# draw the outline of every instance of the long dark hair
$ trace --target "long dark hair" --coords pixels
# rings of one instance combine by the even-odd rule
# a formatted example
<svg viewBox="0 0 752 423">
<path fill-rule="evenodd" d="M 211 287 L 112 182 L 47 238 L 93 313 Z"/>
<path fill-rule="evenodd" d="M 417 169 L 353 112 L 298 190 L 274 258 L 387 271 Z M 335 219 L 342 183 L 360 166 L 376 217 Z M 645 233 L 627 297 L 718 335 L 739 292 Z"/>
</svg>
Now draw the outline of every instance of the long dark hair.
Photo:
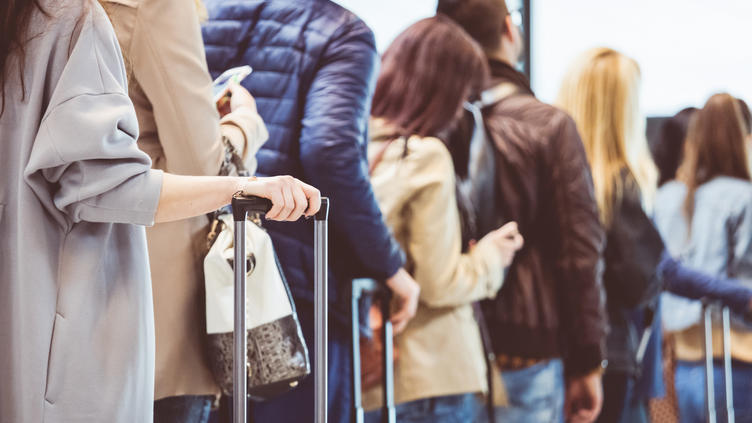
<svg viewBox="0 0 752 423">
<path fill-rule="evenodd" d="M 711 97 L 702 109 L 698 111 L 692 119 L 686 141 L 684 156 L 684 161 L 679 171 L 679 179 L 686 184 L 687 188 L 684 210 L 687 220 L 691 224 L 694 212 L 695 194 L 698 187 L 718 176 L 726 176 L 750 181 L 750 172 L 748 167 L 742 116 L 739 103 L 735 98 L 728 94 L 716 94 Z"/>
<path fill-rule="evenodd" d="M 382 69 L 378 79 L 373 101 L 372 115 L 384 119 L 399 131 L 398 136 L 442 137 L 460 119 L 462 106 L 471 94 L 480 92 L 488 76 L 487 66 L 482 50 L 460 27 L 445 16 L 439 15 L 419 21 L 400 34 L 383 54 Z"/>
<path fill-rule="evenodd" d="M 696 113 L 698 109 L 694 107 L 687 107 L 665 121 L 661 127 L 659 138 L 653 148 L 653 154 L 654 160 L 659 171 L 659 177 L 658 186 L 661 186 L 670 181 L 675 179 L 678 168 L 682 161 L 685 141 L 692 116 Z"/>
<path fill-rule="evenodd" d="M 0 88 L 0 115 L 4 112 L 6 100 L 5 84 L 11 76 L 9 70 L 10 58 L 15 54 L 20 63 L 18 75 L 21 81 L 22 95 L 22 100 L 26 99 L 26 91 L 23 77 L 25 56 L 25 46 L 29 37 L 28 27 L 35 8 L 47 14 L 41 5 L 39 0 L 4 0 L 0 6 Z"/>
</svg>

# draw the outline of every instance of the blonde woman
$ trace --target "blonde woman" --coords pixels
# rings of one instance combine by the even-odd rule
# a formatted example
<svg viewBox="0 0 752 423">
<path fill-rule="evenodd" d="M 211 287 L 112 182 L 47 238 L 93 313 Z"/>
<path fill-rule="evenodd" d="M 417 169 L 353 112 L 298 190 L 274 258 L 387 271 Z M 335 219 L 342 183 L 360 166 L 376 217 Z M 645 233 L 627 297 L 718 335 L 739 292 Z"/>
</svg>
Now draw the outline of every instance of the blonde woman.
<svg viewBox="0 0 752 423">
<path fill-rule="evenodd" d="M 256 168 L 255 153 L 268 137 L 267 131 L 256 109 L 255 101 L 245 89 L 238 85 L 231 87 L 230 113 L 221 119 L 211 96 L 211 80 L 205 59 L 199 21 L 206 11 L 199 0 L 101 0 L 112 22 L 125 58 L 129 82 L 129 95 L 134 104 L 140 127 L 138 146 L 152 158 L 154 168 L 185 175 L 217 175 L 224 155 L 223 137 L 246 157 L 247 167 L 252 171 Z M 205 358 L 203 345 L 204 323 L 202 255 L 208 223 L 204 216 L 157 225 L 147 230 L 155 310 L 156 356 L 155 403 L 155 422 L 207 422 L 211 404 L 219 392 Z"/>
<path fill-rule="evenodd" d="M 744 312 L 749 308 L 752 292 L 735 283 L 710 277 L 684 268 L 666 252 L 662 239 L 643 207 L 650 204 L 649 198 L 654 189 L 655 171 L 646 149 L 639 97 L 641 76 L 638 64 L 632 59 L 612 49 L 597 48 L 587 52 L 569 69 L 560 91 L 558 104 L 573 116 L 580 132 L 592 171 L 600 218 L 607 232 L 603 281 L 606 292 L 608 316 L 611 330 L 607 338 L 607 345 L 609 366 L 604 376 L 604 405 L 599 422 L 640 421 L 633 413 L 642 414 L 640 408 L 644 399 L 634 392 L 635 379 L 642 371 L 642 357 L 637 356 L 637 345 L 650 315 L 655 311 L 659 293 L 664 289 L 692 298 L 713 297 L 723 300 L 738 311 Z"/>
</svg>

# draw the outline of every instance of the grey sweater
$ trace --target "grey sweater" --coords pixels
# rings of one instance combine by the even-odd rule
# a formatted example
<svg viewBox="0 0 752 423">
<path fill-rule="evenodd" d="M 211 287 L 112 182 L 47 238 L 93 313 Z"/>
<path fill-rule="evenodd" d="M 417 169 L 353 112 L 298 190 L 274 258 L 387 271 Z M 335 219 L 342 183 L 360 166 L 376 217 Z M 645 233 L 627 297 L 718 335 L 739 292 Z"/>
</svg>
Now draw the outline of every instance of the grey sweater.
<svg viewBox="0 0 752 423">
<path fill-rule="evenodd" d="M 672 181 L 659 188 L 655 203 L 654 221 L 672 256 L 679 258 L 688 267 L 713 276 L 735 278 L 748 286 L 752 286 L 752 182 L 726 177 L 718 177 L 698 187 L 695 197 L 695 208 L 690 230 L 683 212 L 683 206 L 687 191 L 684 183 Z M 697 300 L 692 300 L 665 293 L 663 297 L 664 305 L 662 318 L 667 329 L 673 331 L 684 329 L 700 321 L 701 303 Z"/>
</svg>

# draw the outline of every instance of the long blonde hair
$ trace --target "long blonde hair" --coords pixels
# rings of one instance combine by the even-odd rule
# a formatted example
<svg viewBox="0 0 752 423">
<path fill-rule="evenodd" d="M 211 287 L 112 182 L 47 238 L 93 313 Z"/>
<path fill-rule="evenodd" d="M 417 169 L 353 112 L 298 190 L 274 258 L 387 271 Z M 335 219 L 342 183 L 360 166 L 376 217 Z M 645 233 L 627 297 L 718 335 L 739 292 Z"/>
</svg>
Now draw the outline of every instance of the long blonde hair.
<svg viewBox="0 0 752 423">
<path fill-rule="evenodd" d="M 596 48 L 587 51 L 571 66 L 565 77 L 556 103 L 571 115 L 577 124 L 593 174 L 596 199 L 599 209 L 601 222 L 608 228 L 612 224 L 614 206 L 620 199 L 624 190 L 621 174 L 625 169 L 630 171 L 641 188 L 644 206 L 649 209 L 657 180 L 657 171 L 650 155 L 645 134 L 645 120 L 640 111 L 639 96 L 641 73 L 636 61 L 610 48 Z"/>
</svg>

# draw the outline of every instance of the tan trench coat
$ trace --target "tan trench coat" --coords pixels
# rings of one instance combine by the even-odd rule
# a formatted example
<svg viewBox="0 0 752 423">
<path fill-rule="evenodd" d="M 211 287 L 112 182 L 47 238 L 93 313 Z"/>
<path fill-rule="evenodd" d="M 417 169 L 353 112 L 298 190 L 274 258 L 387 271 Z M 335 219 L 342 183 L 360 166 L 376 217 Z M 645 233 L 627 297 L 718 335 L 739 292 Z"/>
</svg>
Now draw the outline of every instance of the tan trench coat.
<svg viewBox="0 0 752 423">
<path fill-rule="evenodd" d="M 269 136 L 258 114 L 247 112 L 233 112 L 221 120 L 211 99 L 211 79 L 207 69 L 196 6 L 193 0 L 107 0 L 106 9 L 112 21 L 124 55 L 129 78 L 129 94 L 135 106 L 140 128 L 139 147 L 149 154 L 156 168 L 173 173 L 191 175 L 217 175 L 224 151 L 220 135 L 228 136 L 233 144 L 251 158 L 246 164 L 255 171 L 254 153 Z M 204 322 L 202 249 L 207 231 L 207 218 L 201 217 L 157 225 L 146 230 L 153 285 L 156 338 L 155 399 L 181 395 L 202 395 L 217 394 L 219 390 L 207 366 L 202 339 L 205 332 Z"/>
<path fill-rule="evenodd" d="M 481 337 L 471 306 L 473 302 L 495 296 L 503 283 L 503 263 L 496 247 L 488 240 L 482 240 L 468 253 L 462 255 L 460 219 L 456 201 L 453 163 L 449 151 L 439 139 L 414 136 L 408 142 L 405 155 L 405 139 L 397 139 L 387 146 L 385 141 L 372 141 L 367 151 L 371 162 L 383 152 L 381 160 L 371 173 L 374 193 L 388 225 L 407 254 L 407 269 L 421 287 L 418 310 L 403 332 L 394 337 L 395 347 L 399 353 L 395 366 L 395 399 L 398 404 L 420 399 L 467 393 L 483 393 L 487 391 L 486 372 Z M 367 410 L 380 406 L 380 391 L 376 388 L 364 393 L 364 404 Z M 372 139 L 391 132 L 380 120 L 373 120 L 371 130 Z"/>
</svg>

